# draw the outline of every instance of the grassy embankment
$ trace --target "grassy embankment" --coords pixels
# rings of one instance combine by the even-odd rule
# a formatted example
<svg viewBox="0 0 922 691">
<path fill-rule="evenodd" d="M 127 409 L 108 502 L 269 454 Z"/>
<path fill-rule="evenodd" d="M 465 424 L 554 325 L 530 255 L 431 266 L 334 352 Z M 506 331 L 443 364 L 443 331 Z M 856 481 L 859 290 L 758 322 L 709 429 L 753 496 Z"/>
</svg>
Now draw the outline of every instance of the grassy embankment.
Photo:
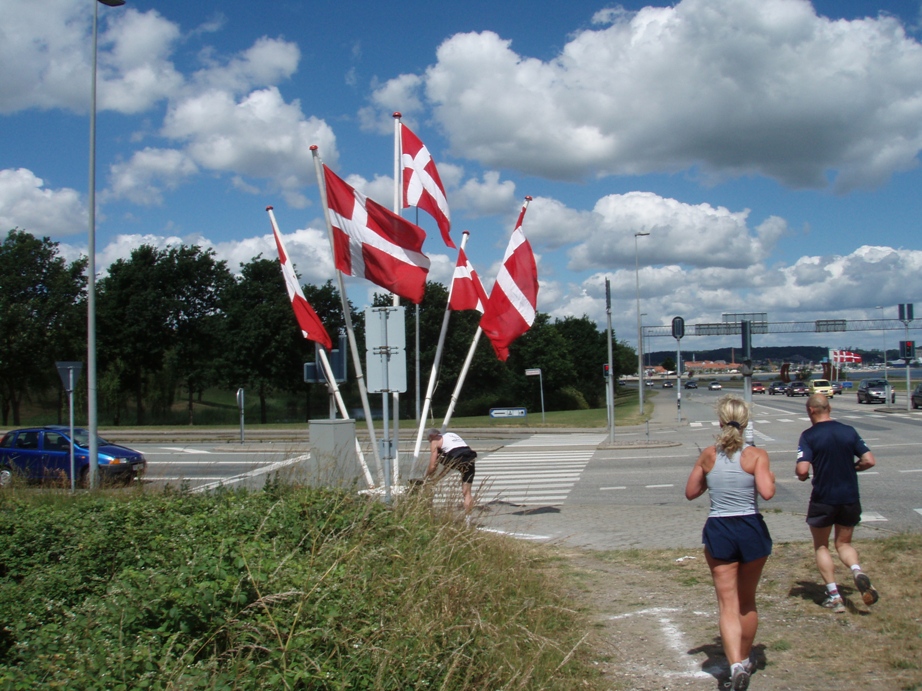
<svg viewBox="0 0 922 691">
<path fill-rule="evenodd" d="M 535 547 L 473 530 L 434 510 L 422 499 L 405 499 L 393 507 L 338 492 L 297 488 L 273 482 L 263 491 L 192 495 L 175 492 L 91 492 L 74 495 L 52 489 L 3 491 L 0 501 L 0 687 L 7 689 L 57 688 L 82 689 L 550 689 L 595 688 L 585 646 L 586 621 L 564 601 L 550 562 Z"/>
</svg>

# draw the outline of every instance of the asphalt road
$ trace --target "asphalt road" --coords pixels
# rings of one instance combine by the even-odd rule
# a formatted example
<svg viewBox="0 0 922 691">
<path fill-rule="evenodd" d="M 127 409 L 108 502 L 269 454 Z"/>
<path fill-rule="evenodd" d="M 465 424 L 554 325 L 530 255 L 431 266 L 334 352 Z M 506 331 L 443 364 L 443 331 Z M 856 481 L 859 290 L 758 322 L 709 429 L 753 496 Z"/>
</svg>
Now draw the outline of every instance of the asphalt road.
<svg viewBox="0 0 922 691">
<path fill-rule="evenodd" d="M 724 391 L 683 390 L 680 419 L 674 391 L 666 389 L 651 397 L 657 409 L 649 426 L 616 428 L 615 443 L 610 445 L 607 430 L 524 430 L 499 434 L 486 430 L 458 430 L 478 452 L 476 488 L 483 521 L 504 531 L 530 531 L 598 546 L 618 547 L 633 538 L 609 530 L 612 522 L 633 524 L 633 532 L 644 545 L 668 532 L 681 543 L 697 544 L 708 498 L 686 502 L 683 487 L 699 449 L 713 443 L 717 429 L 713 405 Z M 879 465 L 860 475 L 864 526 L 887 534 L 894 531 L 922 532 L 922 411 L 907 413 L 898 400 L 888 413 L 886 406 L 858 405 L 853 393 L 833 400 L 833 417 L 857 428 L 876 456 Z M 260 487 L 271 474 L 293 472 L 309 458 L 310 446 L 302 440 L 239 444 L 206 442 L 130 444 L 146 454 L 150 466 L 144 483 L 205 490 L 220 485 Z M 804 398 L 753 395 L 754 442 L 768 451 L 777 479 L 777 496 L 761 508 L 779 524 L 778 531 L 797 539 L 807 539 L 803 519 L 811 487 L 794 478 L 797 439 L 808 424 Z M 403 476 L 418 477 L 421 470 L 409 471 L 409 460 L 402 461 Z M 411 432 L 405 428 L 403 448 L 412 448 Z M 451 474 L 446 480 L 446 502 L 455 483 Z M 670 526 L 683 522 L 681 532 Z"/>
</svg>

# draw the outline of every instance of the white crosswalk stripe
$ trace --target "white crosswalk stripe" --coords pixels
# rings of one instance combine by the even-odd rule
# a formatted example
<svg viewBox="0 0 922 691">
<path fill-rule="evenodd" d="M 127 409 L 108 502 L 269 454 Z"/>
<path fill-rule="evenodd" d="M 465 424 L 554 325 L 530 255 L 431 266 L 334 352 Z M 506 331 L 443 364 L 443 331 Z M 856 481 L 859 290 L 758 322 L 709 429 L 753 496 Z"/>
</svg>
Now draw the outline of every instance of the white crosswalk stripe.
<svg viewBox="0 0 922 691">
<path fill-rule="evenodd" d="M 476 474 L 474 482 L 475 501 L 479 505 L 500 501 L 524 505 L 554 506 L 562 504 L 599 445 L 608 435 L 597 434 L 540 434 L 511 443 L 495 452 L 479 457 L 476 462 Z M 443 490 L 435 501 L 457 501 L 459 497 L 457 473 L 452 473 L 439 486 L 455 492 L 451 496 Z"/>
</svg>

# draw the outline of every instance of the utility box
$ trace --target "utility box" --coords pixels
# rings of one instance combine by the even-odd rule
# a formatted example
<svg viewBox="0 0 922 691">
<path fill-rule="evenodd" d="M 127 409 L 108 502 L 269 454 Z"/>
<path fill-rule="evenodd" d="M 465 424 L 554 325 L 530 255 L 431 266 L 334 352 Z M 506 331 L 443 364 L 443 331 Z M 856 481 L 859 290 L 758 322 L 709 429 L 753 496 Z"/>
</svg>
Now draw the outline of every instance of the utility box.
<svg viewBox="0 0 922 691">
<path fill-rule="evenodd" d="M 352 489 L 359 485 L 364 486 L 364 478 L 356 451 L 356 442 L 355 421 L 351 419 L 321 419 L 309 421 L 310 448 L 310 458 L 302 467 L 306 476 L 303 481 L 312 486 Z"/>
</svg>

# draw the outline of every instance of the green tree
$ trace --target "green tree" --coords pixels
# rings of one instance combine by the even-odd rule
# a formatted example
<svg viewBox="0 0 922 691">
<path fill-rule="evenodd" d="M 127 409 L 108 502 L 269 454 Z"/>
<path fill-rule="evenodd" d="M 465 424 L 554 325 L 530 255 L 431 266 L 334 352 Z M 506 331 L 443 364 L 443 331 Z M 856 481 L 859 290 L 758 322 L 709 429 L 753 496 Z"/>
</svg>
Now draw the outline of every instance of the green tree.
<svg viewBox="0 0 922 691">
<path fill-rule="evenodd" d="M 22 230 L 12 229 L 0 245 L 0 408 L 3 424 L 7 424 L 11 411 L 14 425 L 21 424 L 21 405 L 31 391 L 41 392 L 58 381 L 54 364 L 56 360 L 78 360 L 84 351 L 85 313 L 81 309 L 86 280 L 84 275 L 86 260 L 81 259 L 69 264 L 57 255 L 58 245 L 46 237 L 39 239 Z"/>
<path fill-rule="evenodd" d="M 147 245 L 143 245 L 133 251 L 128 259 L 119 259 L 110 266 L 108 275 L 98 282 L 97 330 L 100 370 L 107 381 L 108 391 L 131 391 L 136 403 L 136 423 L 143 424 L 145 417 L 145 405 L 149 377 L 161 372 L 166 354 L 172 343 L 174 320 L 171 312 L 173 304 L 163 282 L 169 279 L 169 273 L 164 270 L 164 259 L 169 252 Z M 120 409 L 113 412 L 117 424 L 120 418 Z"/>
<path fill-rule="evenodd" d="M 537 378 L 524 376 L 525 369 L 540 367 L 542 374 L 545 409 L 550 410 L 587 408 L 588 404 L 580 391 L 575 388 L 576 372 L 570 351 L 570 344 L 551 321 L 549 315 L 539 312 L 531 329 L 513 343 L 507 365 L 517 375 L 516 388 L 519 400 L 527 402 L 530 410 L 541 410 L 541 390 Z"/>
<path fill-rule="evenodd" d="M 596 325 L 586 314 L 579 318 L 571 317 L 555 320 L 555 328 L 566 341 L 570 359 L 574 370 L 574 379 L 571 385 L 583 395 L 590 408 L 605 406 L 605 394 L 603 372 L 603 365 L 608 362 L 608 351 L 605 332 L 599 331 Z M 623 373 L 619 371 L 619 361 L 613 357 L 614 375 L 616 379 Z"/>
<path fill-rule="evenodd" d="M 193 425 L 194 394 L 203 392 L 206 386 L 217 380 L 219 373 L 215 366 L 223 349 L 221 334 L 225 315 L 221 309 L 228 290 L 234 282 L 225 262 L 216 260 L 214 250 L 185 245 L 167 250 L 162 259 L 162 272 L 164 277 L 161 284 L 168 297 L 169 317 L 175 361 L 176 375 L 183 380 L 187 391 L 188 423 Z"/>
</svg>

